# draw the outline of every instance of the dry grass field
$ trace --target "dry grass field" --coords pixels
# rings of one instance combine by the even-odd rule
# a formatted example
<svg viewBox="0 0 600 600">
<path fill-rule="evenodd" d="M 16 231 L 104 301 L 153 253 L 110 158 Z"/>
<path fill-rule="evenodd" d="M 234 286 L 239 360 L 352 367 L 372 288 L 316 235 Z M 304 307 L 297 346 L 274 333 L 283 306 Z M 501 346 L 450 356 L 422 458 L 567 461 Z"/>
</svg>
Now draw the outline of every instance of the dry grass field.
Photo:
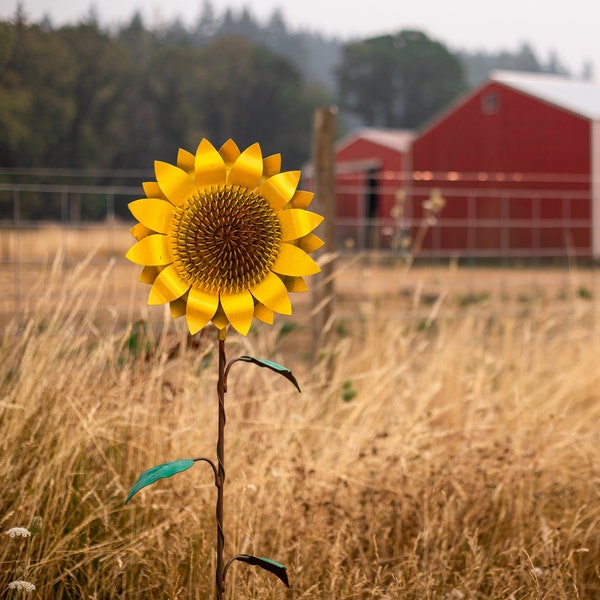
<svg viewBox="0 0 600 600">
<path fill-rule="evenodd" d="M 303 391 L 300 395 L 286 380 L 253 365 L 238 362 L 231 371 L 227 396 L 226 556 L 242 552 L 274 558 L 288 566 L 290 590 L 269 574 L 236 562 L 229 572 L 227 598 L 350 599 L 568 599 L 600 597 L 600 291 L 594 271 L 544 272 L 414 268 L 409 272 L 372 262 L 344 260 L 337 265 L 335 319 L 321 338 L 316 357 L 311 354 L 311 293 L 299 297 L 294 316 L 252 329 L 247 339 L 231 334 L 226 343 L 229 358 L 243 354 L 275 360 L 293 369 Z M 216 337 L 213 330 L 189 341 L 180 322 L 172 322 L 160 307 L 143 307 L 145 286 L 135 282 L 137 268 L 119 260 L 107 267 L 69 251 L 67 263 L 48 260 L 47 268 L 20 266 L 18 311 L 7 299 L 2 317 L 0 345 L 0 523 L 3 532 L 42 517 L 40 532 L 27 539 L 4 535 L 0 551 L 0 595 L 12 580 L 25 579 L 37 587 L 30 597 L 50 599 L 206 599 L 214 596 L 215 493 L 210 469 L 201 465 L 144 489 L 125 507 L 126 494 L 142 470 L 177 457 L 213 456 L 216 437 Z M 3 272 L 6 286 L 16 273 Z"/>
</svg>

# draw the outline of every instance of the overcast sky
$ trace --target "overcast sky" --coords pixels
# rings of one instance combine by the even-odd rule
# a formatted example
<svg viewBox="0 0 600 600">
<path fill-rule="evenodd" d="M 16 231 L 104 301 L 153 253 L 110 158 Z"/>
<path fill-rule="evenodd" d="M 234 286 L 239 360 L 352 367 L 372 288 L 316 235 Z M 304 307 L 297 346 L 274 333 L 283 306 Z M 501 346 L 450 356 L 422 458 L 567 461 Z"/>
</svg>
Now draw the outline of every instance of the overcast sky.
<svg viewBox="0 0 600 600">
<path fill-rule="evenodd" d="M 553 49 L 573 74 L 579 74 L 585 61 L 593 62 L 596 82 L 600 81 L 600 0 L 570 0 L 566 3 L 555 0 L 500 0 L 494 2 L 481 2 L 474 0 L 370 0 L 211 0 L 218 15 L 227 7 L 237 10 L 246 5 L 260 22 L 265 22 L 276 8 L 280 7 L 289 29 L 307 28 L 344 39 L 394 32 L 407 28 L 419 29 L 453 49 L 516 50 L 523 41 L 528 41 L 541 61 L 545 62 Z M 149 27 L 179 17 L 186 24 L 194 24 L 204 0 L 167 0 L 161 3 L 154 0 L 22 0 L 26 15 L 33 21 L 48 15 L 54 25 L 76 22 L 89 13 L 93 5 L 103 25 L 109 25 L 127 21 L 137 9 L 141 12 Z M 0 18 L 7 19 L 14 15 L 19 0 L 0 0 Z"/>
</svg>

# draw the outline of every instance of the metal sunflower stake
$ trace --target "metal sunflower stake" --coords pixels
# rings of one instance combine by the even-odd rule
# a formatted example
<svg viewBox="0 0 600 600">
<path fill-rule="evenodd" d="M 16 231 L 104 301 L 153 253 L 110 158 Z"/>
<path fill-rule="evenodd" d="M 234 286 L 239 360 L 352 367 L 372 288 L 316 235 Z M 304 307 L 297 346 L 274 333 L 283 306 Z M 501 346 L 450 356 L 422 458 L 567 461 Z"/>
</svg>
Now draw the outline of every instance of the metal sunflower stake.
<svg viewBox="0 0 600 600">
<path fill-rule="evenodd" d="M 148 304 L 169 303 L 173 317 L 185 316 L 189 332 L 193 335 L 212 322 L 218 330 L 218 423 L 216 461 L 204 456 L 167 462 L 154 467 L 141 474 L 127 496 L 126 503 L 140 490 L 158 480 L 187 470 L 199 461 L 211 465 L 217 490 L 216 513 L 216 561 L 215 584 L 217 600 L 224 596 L 227 571 L 235 560 L 266 569 L 289 586 L 285 565 L 271 559 L 238 553 L 225 561 L 224 489 L 225 483 L 225 399 L 229 370 L 237 361 L 248 362 L 269 369 L 285 377 L 301 391 L 291 371 L 278 363 L 248 356 L 241 356 L 227 362 L 225 344 L 228 326 L 243 335 L 247 334 L 254 318 L 272 324 L 275 313 L 291 314 L 290 292 L 306 291 L 304 277 L 317 273 L 320 267 L 307 255 L 321 246 L 323 241 L 311 232 L 323 221 L 321 216 L 306 210 L 313 197 L 313 193 L 297 190 L 300 171 L 281 172 L 280 154 L 264 158 L 258 143 L 241 152 L 231 139 L 218 150 L 204 138 L 193 155 L 180 149 L 176 165 L 155 162 L 156 181 L 142 184 L 147 196 L 128 205 L 138 223 L 130 230 L 137 241 L 125 256 L 143 267 L 140 280 L 151 285 Z"/>
</svg>

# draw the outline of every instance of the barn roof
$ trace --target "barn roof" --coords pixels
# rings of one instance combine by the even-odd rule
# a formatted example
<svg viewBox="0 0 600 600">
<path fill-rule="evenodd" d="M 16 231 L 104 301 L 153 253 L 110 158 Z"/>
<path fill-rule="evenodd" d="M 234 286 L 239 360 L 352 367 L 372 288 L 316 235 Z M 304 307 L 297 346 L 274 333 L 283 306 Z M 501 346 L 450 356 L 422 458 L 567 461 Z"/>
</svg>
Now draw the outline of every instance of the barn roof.
<svg viewBox="0 0 600 600">
<path fill-rule="evenodd" d="M 488 78 L 491 80 L 578 114 L 592 120 L 600 120 L 600 85 L 587 82 L 572 80 L 563 76 L 546 74 L 509 71 L 493 71 Z"/>
<path fill-rule="evenodd" d="M 407 130 L 391 129 L 369 128 L 361 128 L 349 134 L 340 140 L 337 145 L 337 151 L 341 150 L 349 146 L 359 139 L 365 139 L 375 144 L 395 150 L 403 153 L 409 151 L 411 143 L 415 135 L 413 131 Z"/>
</svg>

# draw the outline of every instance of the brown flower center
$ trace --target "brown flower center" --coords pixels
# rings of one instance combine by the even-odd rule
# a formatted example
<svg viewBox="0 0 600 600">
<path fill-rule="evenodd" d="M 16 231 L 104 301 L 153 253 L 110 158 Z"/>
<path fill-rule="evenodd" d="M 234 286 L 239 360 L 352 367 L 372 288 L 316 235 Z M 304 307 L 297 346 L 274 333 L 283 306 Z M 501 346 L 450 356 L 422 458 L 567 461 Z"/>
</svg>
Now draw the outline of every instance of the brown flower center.
<svg viewBox="0 0 600 600">
<path fill-rule="evenodd" d="M 219 186 L 204 190 L 174 210 L 171 235 L 173 242 L 174 263 L 182 278 L 192 285 L 209 292 L 233 294 L 259 283 L 267 274 L 275 262 L 279 251 L 282 235 L 280 222 L 268 201 L 251 190 L 236 186 Z"/>
</svg>

